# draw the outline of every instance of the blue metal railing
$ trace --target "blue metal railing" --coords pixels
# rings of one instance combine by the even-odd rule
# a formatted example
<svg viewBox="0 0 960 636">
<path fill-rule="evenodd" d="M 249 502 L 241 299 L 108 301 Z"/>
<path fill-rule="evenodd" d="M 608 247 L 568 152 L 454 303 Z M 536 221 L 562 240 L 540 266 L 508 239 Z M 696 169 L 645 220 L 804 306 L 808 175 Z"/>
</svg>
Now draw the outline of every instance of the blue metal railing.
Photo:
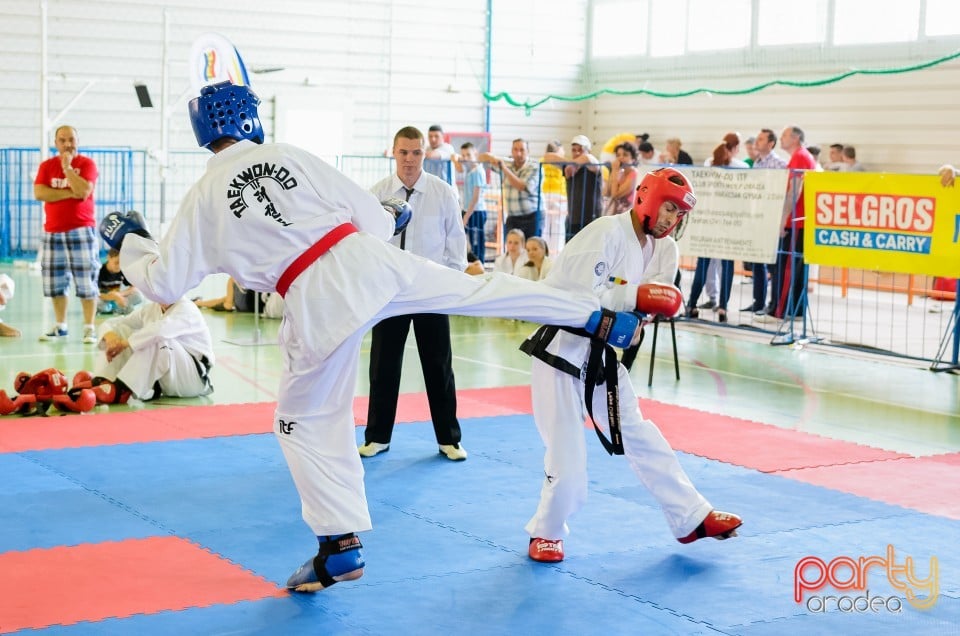
<svg viewBox="0 0 960 636">
<path fill-rule="evenodd" d="M 35 255 L 40 245 L 43 231 L 43 205 L 33 197 L 33 184 L 40 162 L 40 152 L 37 148 L 11 147 L 0 149 L 0 259 L 15 258 L 29 258 Z M 95 190 L 98 218 L 113 210 L 144 210 L 146 203 L 146 152 L 127 148 L 83 148 L 82 154 L 94 160 L 97 165 L 99 175 Z M 48 157 L 56 153 L 51 148 Z"/>
</svg>

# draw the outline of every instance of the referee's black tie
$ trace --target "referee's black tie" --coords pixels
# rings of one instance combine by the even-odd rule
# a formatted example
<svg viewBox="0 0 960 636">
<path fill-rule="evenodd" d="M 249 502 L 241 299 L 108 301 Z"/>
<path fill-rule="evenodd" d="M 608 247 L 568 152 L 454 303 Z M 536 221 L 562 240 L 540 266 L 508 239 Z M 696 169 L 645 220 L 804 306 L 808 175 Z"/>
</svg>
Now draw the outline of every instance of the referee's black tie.
<svg viewBox="0 0 960 636">
<path fill-rule="evenodd" d="M 403 189 L 405 192 L 405 201 L 409 202 L 410 197 L 414 193 L 415 189 L 403 187 Z M 400 245 L 400 249 L 405 249 L 405 243 L 406 227 L 401 233 Z"/>
</svg>

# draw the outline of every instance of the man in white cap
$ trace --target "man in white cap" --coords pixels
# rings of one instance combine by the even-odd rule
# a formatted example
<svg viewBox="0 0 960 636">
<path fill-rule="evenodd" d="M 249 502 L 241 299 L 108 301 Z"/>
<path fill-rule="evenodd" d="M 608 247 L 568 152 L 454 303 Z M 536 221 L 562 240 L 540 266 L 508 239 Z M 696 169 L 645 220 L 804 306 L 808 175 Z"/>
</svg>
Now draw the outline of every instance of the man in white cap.
<svg viewBox="0 0 960 636">
<path fill-rule="evenodd" d="M 571 141 L 571 162 L 563 169 L 566 179 L 568 200 L 567 241 L 571 238 L 590 222 L 599 217 L 602 211 L 602 196 L 603 176 L 600 162 L 591 152 L 592 144 L 585 135 L 577 135 Z"/>
</svg>

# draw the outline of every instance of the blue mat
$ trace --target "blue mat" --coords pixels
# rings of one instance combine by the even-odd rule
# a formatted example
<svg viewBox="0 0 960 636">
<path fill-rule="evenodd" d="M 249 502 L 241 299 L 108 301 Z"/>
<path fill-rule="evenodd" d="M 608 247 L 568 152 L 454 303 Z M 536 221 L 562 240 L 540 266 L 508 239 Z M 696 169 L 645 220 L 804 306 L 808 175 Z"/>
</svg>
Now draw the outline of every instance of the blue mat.
<svg viewBox="0 0 960 636">
<path fill-rule="evenodd" d="M 390 452 L 365 461 L 367 490 L 375 529 L 363 535 L 367 567 L 363 578 L 316 595 L 303 595 L 50 628 L 41 633 L 86 634 L 253 633 L 410 634 L 738 634 L 927 633 L 960 631 L 960 557 L 954 547 L 960 523 L 689 455 L 679 456 L 694 483 L 717 507 L 739 513 L 746 521 L 738 539 L 681 545 L 674 540 L 653 498 L 642 488 L 622 457 L 608 457 L 596 441 L 589 439 L 591 493 L 583 510 L 571 519 L 566 561 L 550 566 L 528 560 L 523 526 L 536 508 L 542 476 L 542 446 L 530 416 L 464 419 L 464 443 L 471 457 L 457 464 L 440 457 L 429 423 L 397 426 Z M 0 506 L 15 513 L 0 517 L 0 552 L 168 534 L 185 537 L 279 585 L 316 548 L 315 540 L 299 518 L 299 502 L 276 442 L 271 435 L 246 436 L 0 455 Z M 926 576 L 931 555 L 940 559 L 940 599 L 935 607 L 923 613 L 904 603 L 901 613 L 812 612 L 792 599 L 795 563 L 809 554 L 822 557 L 884 555 L 888 543 L 895 546 L 899 560 L 911 555 L 921 576 Z M 870 594 L 889 596 L 896 592 L 878 570 L 870 570 Z"/>
</svg>

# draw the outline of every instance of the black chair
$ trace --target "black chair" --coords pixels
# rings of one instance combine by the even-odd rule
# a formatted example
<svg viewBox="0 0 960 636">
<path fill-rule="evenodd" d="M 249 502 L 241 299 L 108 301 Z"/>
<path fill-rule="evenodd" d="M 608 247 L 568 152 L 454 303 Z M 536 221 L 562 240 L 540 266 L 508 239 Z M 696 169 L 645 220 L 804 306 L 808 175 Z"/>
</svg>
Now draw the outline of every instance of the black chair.
<svg viewBox="0 0 960 636">
<path fill-rule="evenodd" d="M 651 346 L 650 363 L 648 381 L 648 387 L 652 385 L 656 349 L 659 326 L 660 322 L 668 322 L 670 326 L 673 349 L 673 355 L 675 370 L 675 377 L 678 382 L 680 379 L 678 354 L 677 347 L 675 329 L 675 317 L 665 318 L 658 316 L 653 319 L 653 334 Z"/>
</svg>

